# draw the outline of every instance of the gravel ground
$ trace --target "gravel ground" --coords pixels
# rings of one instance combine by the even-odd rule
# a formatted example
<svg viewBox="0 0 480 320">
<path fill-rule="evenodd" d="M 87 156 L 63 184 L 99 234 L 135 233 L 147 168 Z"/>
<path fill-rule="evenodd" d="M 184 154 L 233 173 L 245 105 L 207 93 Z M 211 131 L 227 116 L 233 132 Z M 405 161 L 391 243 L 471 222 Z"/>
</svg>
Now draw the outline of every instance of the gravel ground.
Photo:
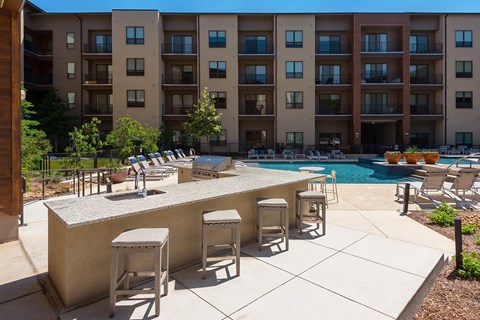
<svg viewBox="0 0 480 320">
<path fill-rule="evenodd" d="M 432 287 L 430 291 L 416 315 L 414 319 L 423 319 L 448 320 L 453 319 L 476 320 L 480 320 L 480 279 L 472 279 L 466 280 L 455 275 L 455 262 L 453 257 L 450 262 L 446 265 Z M 474 212 L 468 211 L 459 213 L 459 217 L 462 218 L 462 224 L 473 223 L 477 224 L 477 231 L 476 235 L 462 235 L 463 251 L 480 251 L 480 245 L 476 244 L 475 238 L 480 236 L 480 212 Z M 420 212 L 412 212 L 409 217 L 429 227 L 439 233 L 453 240 L 454 238 L 454 227 L 442 227 L 431 224 L 426 216 L 426 212 L 418 211 Z"/>
</svg>

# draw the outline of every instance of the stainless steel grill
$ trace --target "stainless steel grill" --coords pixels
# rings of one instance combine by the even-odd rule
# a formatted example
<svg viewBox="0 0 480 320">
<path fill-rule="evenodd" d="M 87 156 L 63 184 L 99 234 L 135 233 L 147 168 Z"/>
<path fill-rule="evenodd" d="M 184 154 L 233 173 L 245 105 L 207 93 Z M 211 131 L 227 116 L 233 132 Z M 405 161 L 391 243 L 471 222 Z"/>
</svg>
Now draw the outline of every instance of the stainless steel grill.
<svg viewBox="0 0 480 320">
<path fill-rule="evenodd" d="M 199 156 L 193 161 L 192 168 L 192 177 L 194 180 L 215 179 L 219 177 L 219 172 L 227 170 L 232 168 L 232 161 L 231 157 L 215 156 Z"/>
</svg>

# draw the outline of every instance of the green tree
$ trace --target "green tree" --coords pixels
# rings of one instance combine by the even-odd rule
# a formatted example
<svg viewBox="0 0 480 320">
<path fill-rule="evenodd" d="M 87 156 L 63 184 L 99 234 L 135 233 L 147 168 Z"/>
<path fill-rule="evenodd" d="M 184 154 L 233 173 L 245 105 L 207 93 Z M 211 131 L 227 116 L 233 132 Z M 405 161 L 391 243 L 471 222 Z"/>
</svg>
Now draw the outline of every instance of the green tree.
<svg viewBox="0 0 480 320">
<path fill-rule="evenodd" d="M 95 117 L 88 123 L 83 124 L 80 128 L 74 127 L 73 131 L 69 132 L 69 145 L 66 149 L 66 152 L 70 153 L 70 158 L 65 158 L 65 165 L 69 167 L 82 168 L 81 160 L 82 154 L 89 153 L 94 153 L 94 167 L 97 168 L 97 151 L 101 149 L 103 145 L 100 136 L 100 132 L 98 128 L 102 121 Z"/>
<path fill-rule="evenodd" d="M 142 126 L 142 124 L 131 118 L 127 114 L 127 116 L 120 118 L 116 121 L 117 127 L 107 135 L 106 142 L 114 148 L 119 150 L 119 156 L 122 162 L 129 156 L 133 154 L 135 146 L 145 148 L 146 152 L 155 152 L 159 150 L 157 144 L 160 134 L 160 130 L 147 126 L 149 125 Z"/>
<path fill-rule="evenodd" d="M 72 121 L 76 118 L 67 114 L 68 110 L 66 105 L 59 95 L 57 89 L 51 89 L 36 107 L 36 116 L 33 118 L 39 122 L 39 129 L 43 130 L 51 140 L 54 146 L 56 152 L 58 149 L 58 143 L 59 137 L 66 137 L 72 126 Z"/>
<path fill-rule="evenodd" d="M 210 136 L 220 133 L 222 127 L 220 119 L 222 114 L 216 111 L 215 104 L 215 98 L 209 95 L 206 87 L 203 87 L 199 101 L 191 107 L 188 112 L 188 121 L 183 124 L 186 132 L 195 138 L 200 139 L 203 137 L 207 138 L 208 145 L 210 151 Z"/>
</svg>

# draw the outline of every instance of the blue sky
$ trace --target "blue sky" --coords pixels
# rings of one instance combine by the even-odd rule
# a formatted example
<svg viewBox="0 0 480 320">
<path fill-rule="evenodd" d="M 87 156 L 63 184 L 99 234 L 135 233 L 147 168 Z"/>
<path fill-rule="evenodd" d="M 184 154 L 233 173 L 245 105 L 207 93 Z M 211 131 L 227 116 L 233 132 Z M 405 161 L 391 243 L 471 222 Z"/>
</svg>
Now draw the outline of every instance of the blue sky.
<svg viewBox="0 0 480 320">
<path fill-rule="evenodd" d="M 30 1 L 47 12 L 107 12 L 113 9 L 156 9 L 162 12 L 252 12 L 260 13 L 265 12 L 269 13 L 294 12 L 410 12 L 480 12 L 480 0 L 207 0 L 74 0 L 35 0 Z"/>
</svg>

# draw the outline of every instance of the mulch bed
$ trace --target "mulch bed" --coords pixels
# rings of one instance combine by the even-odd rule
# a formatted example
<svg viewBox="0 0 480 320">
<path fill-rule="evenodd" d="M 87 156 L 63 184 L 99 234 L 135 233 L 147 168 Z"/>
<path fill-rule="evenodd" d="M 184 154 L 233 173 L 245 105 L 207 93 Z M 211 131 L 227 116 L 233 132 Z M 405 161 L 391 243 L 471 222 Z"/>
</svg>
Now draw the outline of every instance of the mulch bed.
<svg viewBox="0 0 480 320">
<path fill-rule="evenodd" d="M 476 320 L 480 319 L 480 279 L 466 279 L 456 276 L 455 271 L 455 261 L 454 256 L 443 269 L 417 313 L 414 319 L 433 319 L 438 320 L 443 319 L 447 320 L 455 319 Z M 477 231 L 476 235 L 462 235 L 463 249 L 464 252 L 480 251 L 480 245 L 476 244 L 475 239 L 480 236 L 480 212 L 464 211 L 459 213 L 458 217 L 462 218 L 462 224 L 473 223 L 477 224 Z M 454 227 L 442 227 L 437 225 L 431 224 L 427 216 L 428 212 L 418 211 L 407 215 L 411 218 L 423 224 L 437 232 L 453 240 L 454 238 Z"/>
</svg>

